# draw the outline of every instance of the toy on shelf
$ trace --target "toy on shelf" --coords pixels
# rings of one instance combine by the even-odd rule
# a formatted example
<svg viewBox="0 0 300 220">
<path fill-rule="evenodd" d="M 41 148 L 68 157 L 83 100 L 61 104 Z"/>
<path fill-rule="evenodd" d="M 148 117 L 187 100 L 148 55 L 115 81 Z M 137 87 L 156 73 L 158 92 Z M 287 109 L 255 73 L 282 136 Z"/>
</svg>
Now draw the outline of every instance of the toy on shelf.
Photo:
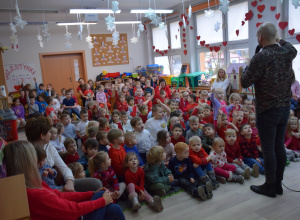
<svg viewBox="0 0 300 220">
<path fill-rule="evenodd" d="M 137 66 L 136 70 L 136 74 L 137 72 L 139 76 L 147 76 L 147 73 L 145 68 L 140 66 Z"/>
<path fill-rule="evenodd" d="M 122 74 L 122 78 L 128 78 L 132 76 L 132 73 L 130 72 L 125 72 Z"/>
<path fill-rule="evenodd" d="M 146 74 L 148 75 L 152 74 L 157 75 L 163 75 L 164 71 L 164 66 L 162 65 L 154 64 L 152 65 L 147 65 L 146 68 Z"/>
</svg>

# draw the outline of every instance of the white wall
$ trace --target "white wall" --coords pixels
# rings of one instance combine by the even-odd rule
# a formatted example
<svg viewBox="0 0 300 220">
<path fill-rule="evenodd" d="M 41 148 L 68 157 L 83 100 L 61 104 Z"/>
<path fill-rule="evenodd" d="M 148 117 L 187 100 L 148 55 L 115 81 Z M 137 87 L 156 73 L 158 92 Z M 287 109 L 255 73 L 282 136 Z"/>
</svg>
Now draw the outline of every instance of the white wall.
<svg viewBox="0 0 300 220">
<path fill-rule="evenodd" d="M 37 81 L 38 83 L 42 82 L 41 70 L 40 66 L 39 53 L 70 51 L 65 46 L 65 36 L 66 30 L 64 26 L 58 26 L 54 24 L 49 24 L 49 32 L 51 35 L 51 40 L 44 43 L 44 48 L 40 48 L 37 39 L 38 30 L 36 25 L 27 25 L 23 30 L 19 28 L 17 33 L 19 41 L 19 51 L 17 52 L 10 50 L 4 52 L 3 57 L 4 65 L 11 64 L 34 63 L 37 74 Z M 69 32 L 72 33 L 72 38 L 69 43 L 72 43 L 72 50 L 85 50 L 87 70 L 87 75 L 89 79 L 95 80 L 96 76 L 104 70 L 111 72 L 132 72 L 136 66 L 146 66 L 148 63 L 148 59 L 146 38 L 146 34 L 142 33 L 140 37 L 140 42 L 136 44 L 132 44 L 130 40 L 133 36 L 131 24 L 126 25 L 118 25 L 117 30 L 121 33 L 127 33 L 129 57 L 131 58 L 129 64 L 121 65 L 97 67 L 93 67 L 91 51 L 88 47 L 88 45 L 85 41 L 87 34 L 87 30 L 84 25 L 83 41 L 78 41 L 77 34 L 78 30 L 77 26 L 69 26 Z M 9 37 L 11 36 L 11 32 L 9 26 L 0 26 L 0 42 L 5 46 L 10 46 L 10 42 Z M 105 23 L 101 21 L 96 25 L 90 25 L 90 34 L 107 34 L 112 32 L 107 31 Z"/>
</svg>

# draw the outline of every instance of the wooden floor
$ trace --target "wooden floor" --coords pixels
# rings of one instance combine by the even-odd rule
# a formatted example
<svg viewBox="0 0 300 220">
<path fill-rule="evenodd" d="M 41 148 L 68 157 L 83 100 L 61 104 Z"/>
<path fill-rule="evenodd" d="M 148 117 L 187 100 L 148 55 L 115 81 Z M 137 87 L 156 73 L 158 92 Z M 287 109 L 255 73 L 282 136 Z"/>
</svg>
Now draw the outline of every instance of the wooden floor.
<svg viewBox="0 0 300 220">
<path fill-rule="evenodd" d="M 260 184 L 264 183 L 265 177 L 261 175 L 257 178 L 251 178 L 250 180 L 246 180 L 243 185 L 236 183 L 227 183 L 214 190 L 214 194 L 213 198 L 204 202 L 193 198 L 189 194 L 182 192 L 167 198 L 163 199 L 164 211 L 160 213 L 155 213 L 146 206 L 144 206 L 136 213 L 132 213 L 130 210 L 125 212 L 126 219 L 139 219 L 146 220 L 155 219 L 185 220 L 189 219 L 214 220 L 263 220 L 268 219 L 285 220 L 295 220 L 300 219 L 300 193 L 290 191 L 284 188 L 284 194 L 275 198 L 271 198 L 255 194 L 248 188 L 253 184 Z M 296 190 L 300 190 L 300 162 L 292 162 L 286 168 L 283 183 L 288 187 Z M 19 139 L 27 140 L 23 130 L 19 134 Z"/>
</svg>

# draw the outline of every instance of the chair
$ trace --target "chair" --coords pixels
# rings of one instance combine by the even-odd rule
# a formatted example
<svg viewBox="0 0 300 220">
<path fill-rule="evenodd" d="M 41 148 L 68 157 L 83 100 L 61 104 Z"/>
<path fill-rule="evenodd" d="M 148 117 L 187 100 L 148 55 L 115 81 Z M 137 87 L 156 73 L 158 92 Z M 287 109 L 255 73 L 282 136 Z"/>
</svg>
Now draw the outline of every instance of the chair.
<svg viewBox="0 0 300 220">
<path fill-rule="evenodd" d="M 171 79 L 171 83 L 172 87 L 174 82 L 175 83 L 177 84 L 177 90 L 179 88 L 180 82 L 184 88 L 185 84 L 185 78 L 173 77 Z"/>
</svg>

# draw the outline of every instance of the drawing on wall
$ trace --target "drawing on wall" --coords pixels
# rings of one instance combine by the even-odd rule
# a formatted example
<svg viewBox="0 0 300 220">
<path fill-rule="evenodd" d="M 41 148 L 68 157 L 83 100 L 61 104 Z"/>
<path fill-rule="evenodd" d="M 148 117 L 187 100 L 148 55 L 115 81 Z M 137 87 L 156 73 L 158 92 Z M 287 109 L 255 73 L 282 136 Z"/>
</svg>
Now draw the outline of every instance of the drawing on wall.
<svg viewBox="0 0 300 220">
<path fill-rule="evenodd" d="M 91 51 L 92 54 L 93 66 L 100 66 L 119 65 L 128 64 L 129 62 L 128 46 L 127 35 L 126 33 L 120 33 L 120 38 L 119 42 L 117 46 L 112 45 L 112 34 L 91 34 L 91 36 L 93 40 L 94 47 Z"/>
<path fill-rule="evenodd" d="M 27 84 L 31 84 L 32 88 L 34 88 L 34 82 L 33 78 L 36 77 L 36 73 L 33 62 L 29 64 L 15 64 L 5 65 L 4 68 L 5 77 L 7 86 L 8 92 L 15 92 L 20 90 L 21 88 L 22 78 L 24 87 Z"/>
</svg>

